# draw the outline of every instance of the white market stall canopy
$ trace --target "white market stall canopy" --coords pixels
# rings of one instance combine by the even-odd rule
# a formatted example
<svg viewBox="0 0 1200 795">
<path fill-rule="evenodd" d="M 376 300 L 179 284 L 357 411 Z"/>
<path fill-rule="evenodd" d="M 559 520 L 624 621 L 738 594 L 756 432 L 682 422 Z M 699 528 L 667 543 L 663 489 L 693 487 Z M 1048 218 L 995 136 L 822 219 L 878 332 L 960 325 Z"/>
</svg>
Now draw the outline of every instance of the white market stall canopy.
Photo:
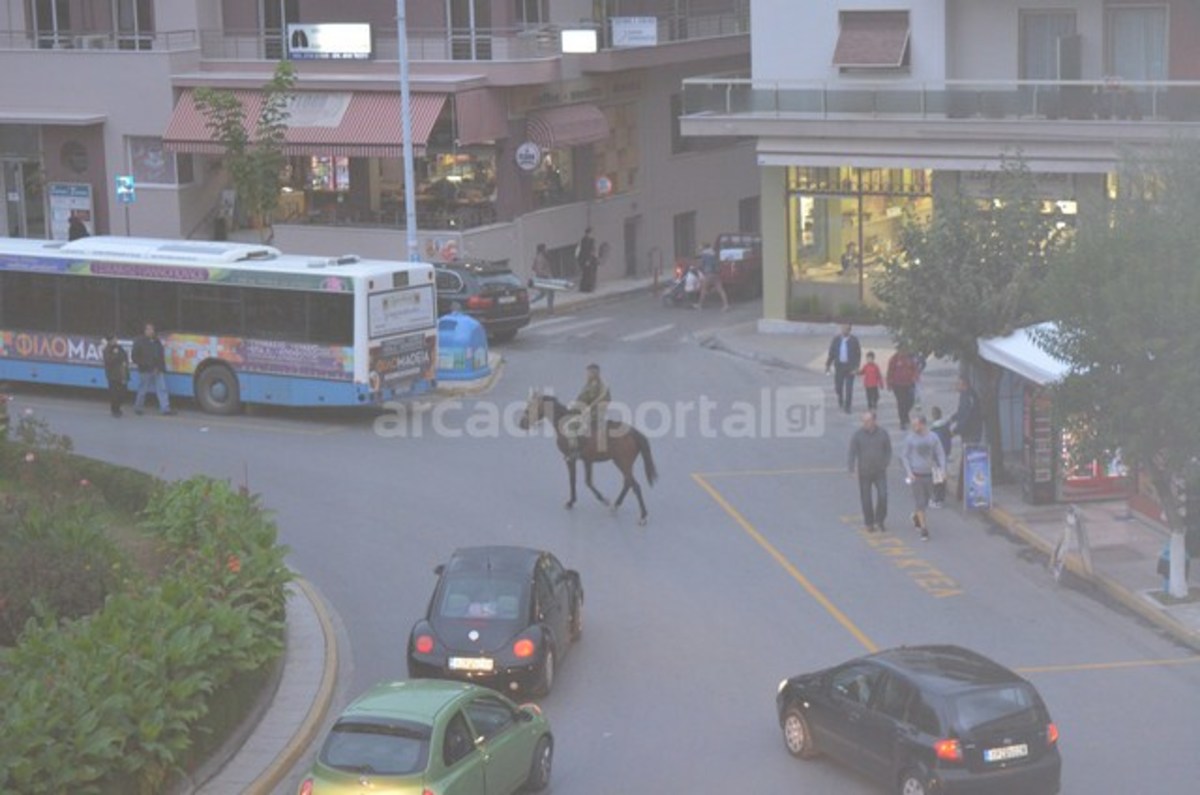
<svg viewBox="0 0 1200 795">
<path fill-rule="evenodd" d="M 977 340 L 978 354 L 985 360 L 1000 366 L 1040 386 L 1045 386 L 1059 382 L 1068 375 L 1071 369 L 1070 365 L 1046 352 L 1035 339 L 1036 332 L 1052 331 L 1056 328 L 1054 323 L 1048 322 L 1016 330 L 1007 336 Z"/>
</svg>

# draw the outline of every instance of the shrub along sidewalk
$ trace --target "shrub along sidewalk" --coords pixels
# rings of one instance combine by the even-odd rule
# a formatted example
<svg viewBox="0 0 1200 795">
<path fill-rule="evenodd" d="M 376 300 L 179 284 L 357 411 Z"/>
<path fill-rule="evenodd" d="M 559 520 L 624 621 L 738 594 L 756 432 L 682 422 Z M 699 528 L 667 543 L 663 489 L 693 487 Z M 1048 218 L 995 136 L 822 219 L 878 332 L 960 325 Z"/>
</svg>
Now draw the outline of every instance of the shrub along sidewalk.
<svg viewBox="0 0 1200 795">
<path fill-rule="evenodd" d="M 283 650 L 285 587 L 290 579 L 274 523 L 256 497 L 204 476 L 163 486 L 144 475 L 69 455 L 69 443 L 43 446 L 5 442 L 0 453 L 0 634 L 0 645 L 0 665 L 0 793 L 160 793 L 181 770 L 191 766 L 199 733 L 211 730 L 213 703 L 248 680 L 259 682 Z M 135 537 L 149 563 L 135 561 L 128 542 Z"/>
</svg>

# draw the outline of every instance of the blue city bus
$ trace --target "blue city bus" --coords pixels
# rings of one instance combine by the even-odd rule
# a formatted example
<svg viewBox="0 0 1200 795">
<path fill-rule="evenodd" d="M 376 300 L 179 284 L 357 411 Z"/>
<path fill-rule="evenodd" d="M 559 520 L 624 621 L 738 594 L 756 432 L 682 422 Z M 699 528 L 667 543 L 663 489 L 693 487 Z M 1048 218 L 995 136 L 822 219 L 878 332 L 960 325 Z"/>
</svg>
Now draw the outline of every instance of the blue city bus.
<svg viewBox="0 0 1200 795">
<path fill-rule="evenodd" d="M 103 336 L 115 332 L 127 348 L 148 322 L 154 324 L 166 348 L 167 384 L 171 395 L 194 399 L 203 410 L 219 414 L 234 414 L 246 403 L 301 407 L 378 405 L 432 391 L 437 357 L 436 304 L 433 268 L 423 263 L 290 255 L 265 245 L 96 236 L 69 242 L 0 239 L 0 380 L 104 388 Z"/>
</svg>

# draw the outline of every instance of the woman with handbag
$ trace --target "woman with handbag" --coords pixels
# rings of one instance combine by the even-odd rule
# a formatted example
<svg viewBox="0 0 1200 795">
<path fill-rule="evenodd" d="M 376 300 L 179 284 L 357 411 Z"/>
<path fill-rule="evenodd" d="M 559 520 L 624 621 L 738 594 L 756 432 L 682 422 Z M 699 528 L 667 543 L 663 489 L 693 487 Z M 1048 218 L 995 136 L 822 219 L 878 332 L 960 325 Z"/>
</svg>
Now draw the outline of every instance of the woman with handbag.
<svg viewBox="0 0 1200 795">
<path fill-rule="evenodd" d="M 900 457 L 906 473 L 906 482 L 910 485 L 914 500 L 914 511 L 911 518 L 923 541 L 929 540 L 926 511 L 932 497 L 935 482 L 944 482 L 946 466 L 945 452 L 939 437 L 929 430 L 925 416 L 918 416 L 912 420 L 912 427 L 905 439 Z"/>
</svg>

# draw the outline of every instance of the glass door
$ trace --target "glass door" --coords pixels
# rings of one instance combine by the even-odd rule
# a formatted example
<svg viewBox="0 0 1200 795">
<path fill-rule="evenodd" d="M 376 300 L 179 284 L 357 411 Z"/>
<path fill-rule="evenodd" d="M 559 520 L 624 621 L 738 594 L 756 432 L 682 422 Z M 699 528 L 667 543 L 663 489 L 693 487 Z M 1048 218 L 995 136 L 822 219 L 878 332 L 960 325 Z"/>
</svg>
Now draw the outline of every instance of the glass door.
<svg viewBox="0 0 1200 795">
<path fill-rule="evenodd" d="M 0 189 L 3 193 L 3 233 L 10 237 L 18 237 L 46 239 L 45 209 L 43 183 L 40 164 L 36 162 L 8 160 L 0 162 Z"/>
</svg>

